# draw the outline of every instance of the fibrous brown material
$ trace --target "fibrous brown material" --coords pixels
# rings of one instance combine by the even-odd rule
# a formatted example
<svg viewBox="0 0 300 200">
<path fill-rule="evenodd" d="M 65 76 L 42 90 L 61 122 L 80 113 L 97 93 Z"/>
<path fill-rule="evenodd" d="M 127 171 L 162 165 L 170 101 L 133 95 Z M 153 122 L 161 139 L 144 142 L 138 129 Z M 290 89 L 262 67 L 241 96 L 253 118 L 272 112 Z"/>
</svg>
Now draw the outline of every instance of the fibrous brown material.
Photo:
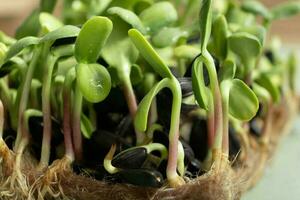
<svg viewBox="0 0 300 200">
<path fill-rule="evenodd" d="M 292 99 L 288 101 L 284 101 L 279 105 L 275 105 L 273 109 L 272 120 L 273 122 L 271 128 L 272 136 L 268 145 L 261 142 L 254 138 L 250 137 L 250 146 L 245 160 L 239 162 L 234 166 L 227 165 L 223 171 L 219 172 L 212 170 L 209 171 L 205 174 L 193 180 L 189 180 L 187 184 L 181 187 L 174 189 L 165 187 L 158 189 L 137 187 L 123 184 L 111 184 L 93 180 L 87 177 L 77 175 L 73 175 L 67 179 L 62 183 L 64 191 L 66 195 L 75 199 L 107 199 L 136 200 L 149 199 L 153 200 L 164 199 L 166 200 L 171 199 L 182 200 L 180 199 L 195 200 L 231 200 L 240 199 L 243 192 L 254 186 L 261 176 L 269 159 L 273 154 L 281 136 L 289 131 L 294 117 L 298 110 L 298 99 Z"/>
<path fill-rule="evenodd" d="M 50 184 L 53 177 L 55 177 L 56 183 L 51 186 L 52 190 L 58 190 L 52 192 L 60 192 L 60 196 L 56 197 L 48 193 L 44 197 L 38 196 L 37 192 L 33 192 L 31 196 L 21 195 L 14 195 L 20 199 L 66 199 L 87 200 L 91 199 L 96 200 L 143 200 L 147 199 L 156 200 L 167 200 L 171 199 L 180 200 L 238 200 L 245 191 L 254 186 L 261 176 L 269 159 L 273 154 L 280 138 L 283 134 L 287 133 L 292 123 L 291 122 L 298 110 L 298 99 L 292 99 L 288 101 L 284 101 L 279 105 L 274 105 L 272 113 L 272 122 L 271 130 L 272 136 L 267 144 L 256 139 L 250 136 L 249 141 L 249 145 L 245 159 L 236 160 L 234 165 L 228 162 L 224 162 L 225 166 L 220 170 L 216 170 L 214 167 L 205 174 L 194 179 L 186 179 L 187 183 L 183 186 L 174 189 L 166 186 L 158 189 L 152 188 L 139 187 L 125 184 L 113 184 L 102 181 L 98 181 L 87 176 L 75 174 L 70 170 L 59 172 L 60 167 L 56 168 L 54 163 L 55 173 L 50 173 L 51 177 L 47 177 L 45 173 L 41 174 L 36 172 L 34 167 L 26 162 L 28 166 L 22 167 L 23 173 L 27 175 L 31 189 L 36 186 L 37 180 L 41 180 L 38 184 L 42 183 L 41 188 Z M 69 166 L 70 163 L 62 162 Z M 47 171 L 51 172 L 52 167 Z M 10 199 L 2 197 L 0 199 Z"/>
<path fill-rule="evenodd" d="M 62 184 L 66 195 L 74 198 L 75 199 L 93 199 L 97 200 L 104 199 L 137 200 L 150 199 L 156 200 L 161 199 L 174 199 L 179 200 L 183 199 L 192 200 L 204 199 L 208 200 L 239 199 L 240 195 L 239 188 L 240 183 L 229 165 L 228 165 L 224 171 L 216 173 L 213 169 L 204 175 L 190 181 L 183 186 L 175 189 L 169 188 L 162 188 L 158 189 L 148 188 L 144 188 L 122 184 L 116 184 L 112 185 L 87 178 L 82 176 L 74 175 L 65 180 Z"/>
</svg>

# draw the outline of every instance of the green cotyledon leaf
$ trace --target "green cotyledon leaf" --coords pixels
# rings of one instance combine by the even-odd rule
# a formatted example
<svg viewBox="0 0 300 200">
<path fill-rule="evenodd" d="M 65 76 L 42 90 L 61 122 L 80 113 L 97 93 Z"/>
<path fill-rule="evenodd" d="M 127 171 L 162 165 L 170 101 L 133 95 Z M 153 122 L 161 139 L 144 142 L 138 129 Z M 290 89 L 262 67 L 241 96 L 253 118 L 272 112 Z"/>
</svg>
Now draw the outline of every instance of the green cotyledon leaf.
<svg viewBox="0 0 300 200">
<path fill-rule="evenodd" d="M 223 80 L 229 79 L 233 79 L 235 75 L 236 71 L 236 64 L 231 60 L 226 60 L 222 65 L 218 74 L 219 75 L 219 79 L 222 81 Z"/>
<path fill-rule="evenodd" d="M 202 59 L 201 61 L 201 57 L 198 57 L 194 62 L 193 66 L 192 67 L 192 85 L 194 93 L 196 100 L 201 108 L 208 110 L 208 106 L 209 96 L 207 88 L 206 88 L 204 79 L 203 72 L 204 65 Z"/>
<path fill-rule="evenodd" d="M 268 90 L 258 84 L 254 83 L 252 85 L 252 89 L 258 98 L 260 102 L 266 102 L 266 103 L 270 101 L 271 100 L 271 96 Z"/>
<path fill-rule="evenodd" d="M 259 102 L 254 92 L 242 81 L 238 79 L 233 79 L 231 82 L 229 97 L 229 114 L 235 118 L 243 121 L 247 121 L 254 117 L 258 110 L 259 106 Z"/>
<path fill-rule="evenodd" d="M 250 26 L 243 27 L 237 31 L 240 32 L 246 32 L 251 34 L 255 36 L 259 41 L 262 47 L 263 45 L 264 47 L 264 44 L 266 36 L 267 31 L 266 30 L 263 26 L 259 25 L 254 25 Z"/>
<path fill-rule="evenodd" d="M 182 28 L 174 27 L 163 27 L 158 33 L 153 36 L 152 41 L 154 46 L 161 48 L 173 45 L 174 44 L 181 38 L 183 37 L 184 38 L 188 36 L 188 32 L 181 29 Z"/>
<path fill-rule="evenodd" d="M 139 131 L 143 132 L 146 130 L 148 122 L 149 111 L 153 100 L 158 93 L 164 88 L 168 87 L 168 86 L 170 83 L 170 79 L 166 78 L 163 79 L 152 87 L 152 88 L 142 100 L 139 105 L 138 108 L 134 121 L 135 128 Z"/>
<path fill-rule="evenodd" d="M 78 27 L 71 25 L 65 25 L 53 31 L 48 33 L 45 35 L 40 39 L 40 43 L 46 42 L 53 41 L 60 39 L 66 38 L 70 38 L 78 36 L 80 29 Z"/>
<path fill-rule="evenodd" d="M 136 64 L 132 65 L 130 74 L 130 78 L 133 85 L 138 84 L 141 80 L 142 82 L 143 77 L 143 73 L 140 66 Z"/>
<path fill-rule="evenodd" d="M 247 70 L 246 71 L 248 72 L 254 67 L 256 58 L 258 57 L 262 49 L 261 43 L 260 42 L 258 38 L 251 34 L 244 32 L 237 32 L 239 33 L 235 33 L 228 37 L 228 43 L 230 50 L 240 57 L 242 63 Z"/>
<path fill-rule="evenodd" d="M 283 3 L 282 3 L 272 8 L 271 11 L 273 19 L 274 20 L 281 19 L 285 18 L 290 17 L 299 13 L 300 11 L 300 2 L 298 1 L 288 1 Z"/>
<path fill-rule="evenodd" d="M 81 131 L 84 137 L 88 139 L 90 139 L 92 135 L 95 130 L 95 128 L 87 116 L 82 113 L 81 116 L 80 125 L 81 123 Z"/>
<path fill-rule="evenodd" d="M 84 98 L 90 102 L 94 103 L 99 102 L 105 99 L 108 95 L 110 91 L 111 87 L 111 79 L 110 75 L 105 67 L 99 64 L 91 64 L 79 63 L 76 67 L 76 77 L 77 83 Z"/>
<path fill-rule="evenodd" d="M 75 45 L 75 56 L 76 60 L 80 63 L 95 63 L 97 60 L 100 54 L 100 52 L 102 48 L 107 40 L 112 30 L 113 26 L 111 20 L 106 17 L 95 16 L 88 20 L 83 26 L 76 40 Z"/>
<path fill-rule="evenodd" d="M 55 30 L 63 26 L 63 23 L 55 17 L 48 13 L 44 12 L 39 14 L 39 20 L 42 30 L 41 32 L 43 33 L 47 33 Z"/>
<path fill-rule="evenodd" d="M 206 50 L 208 42 L 210 37 L 212 25 L 212 17 L 211 4 L 211 0 L 203 0 L 201 5 L 199 21 L 200 25 L 200 35 L 201 51 L 203 52 Z"/>
<path fill-rule="evenodd" d="M 200 48 L 195 46 L 187 45 L 181 45 L 174 48 L 174 55 L 178 58 L 180 58 L 192 60 L 201 53 Z"/>
<path fill-rule="evenodd" d="M 6 56 L 3 63 L 7 62 L 9 60 L 13 57 L 20 53 L 21 51 L 27 47 L 34 45 L 39 44 L 40 40 L 39 38 L 31 36 L 30 36 L 23 38 L 19 40 L 10 47 L 6 54 Z"/>
<path fill-rule="evenodd" d="M 247 12 L 252 13 L 255 15 L 259 15 L 265 17 L 263 18 L 269 19 L 271 17 L 271 13 L 270 12 L 260 1 L 254 0 L 246 0 L 242 2 L 241 7 L 242 10 Z"/>
<path fill-rule="evenodd" d="M 14 57 L 12 58 L 8 61 L 2 65 L 1 66 L 1 61 L 0 63 L 1 67 L 0 68 L 0 78 L 1 78 L 11 73 L 13 70 L 18 68 L 21 69 L 21 68 L 26 66 L 26 62 L 22 59 L 19 57 Z"/>
<path fill-rule="evenodd" d="M 113 7 L 109 9 L 106 11 L 110 14 L 114 14 L 117 15 L 123 20 L 129 24 L 134 28 L 140 31 L 141 33 L 146 34 L 147 32 L 147 31 L 143 24 L 137 15 L 133 12 L 129 10 L 119 7 Z"/>
<path fill-rule="evenodd" d="M 142 22 L 147 29 L 150 33 L 154 33 L 161 29 L 161 28 L 166 27 L 171 25 L 177 21 L 178 17 L 177 11 L 171 3 L 166 1 L 161 1 L 163 2 L 159 2 L 155 3 L 148 8 L 142 11 L 140 15 L 139 16 Z"/>
<path fill-rule="evenodd" d="M 267 73 L 262 73 L 264 74 L 260 74 L 260 75 L 256 80 L 255 78 L 255 82 L 266 89 L 270 94 L 272 98 L 273 102 L 278 103 L 280 100 L 280 92 L 278 87 L 272 82 L 270 76 L 269 77 Z"/>
<path fill-rule="evenodd" d="M 228 32 L 227 22 L 225 16 L 221 15 L 214 20 L 212 28 L 213 41 L 215 49 L 216 56 L 220 59 L 223 60 L 226 58 L 227 54 L 227 49 L 228 51 L 227 44 L 227 34 L 228 36 L 227 30 Z"/>
<path fill-rule="evenodd" d="M 169 77 L 167 78 L 172 78 L 173 76 L 169 68 L 155 51 L 151 45 L 138 30 L 134 29 L 130 29 L 128 33 L 129 36 L 131 40 L 136 47 L 138 49 L 140 53 L 145 59 L 160 76 L 164 78 Z"/>
<path fill-rule="evenodd" d="M 30 36 L 37 36 L 39 29 L 40 28 L 38 19 L 39 17 L 39 9 L 35 9 L 23 22 L 17 29 L 15 35 L 16 39 L 19 39 Z"/>
</svg>

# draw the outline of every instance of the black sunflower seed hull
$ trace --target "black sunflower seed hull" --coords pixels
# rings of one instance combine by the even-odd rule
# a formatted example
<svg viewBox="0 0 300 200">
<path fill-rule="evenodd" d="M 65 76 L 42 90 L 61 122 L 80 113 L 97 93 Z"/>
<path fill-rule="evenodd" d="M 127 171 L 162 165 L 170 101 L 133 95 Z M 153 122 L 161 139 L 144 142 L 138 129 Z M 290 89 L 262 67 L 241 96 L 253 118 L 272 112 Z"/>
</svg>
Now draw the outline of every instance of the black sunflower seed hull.
<svg viewBox="0 0 300 200">
<path fill-rule="evenodd" d="M 120 153 L 113 158 L 112 163 L 113 166 L 118 168 L 125 169 L 136 169 L 141 168 L 141 167 L 147 158 L 147 151 L 145 148 L 141 147 L 137 148 L 126 150 Z"/>
</svg>

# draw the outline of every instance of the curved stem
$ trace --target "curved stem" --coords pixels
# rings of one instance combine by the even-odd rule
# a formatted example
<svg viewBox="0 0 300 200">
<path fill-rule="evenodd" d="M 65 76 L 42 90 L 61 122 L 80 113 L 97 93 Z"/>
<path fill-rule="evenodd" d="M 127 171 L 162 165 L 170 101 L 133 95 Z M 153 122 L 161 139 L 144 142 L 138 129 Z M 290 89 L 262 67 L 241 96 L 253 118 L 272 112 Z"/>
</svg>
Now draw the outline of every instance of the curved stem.
<svg viewBox="0 0 300 200">
<path fill-rule="evenodd" d="M 24 129 L 24 123 L 23 114 L 27 106 L 28 102 L 29 95 L 31 82 L 33 74 L 34 71 L 38 62 L 41 52 L 41 46 L 38 45 L 34 50 L 31 62 L 27 69 L 26 75 L 20 88 L 21 92 L 21 96 L 20 101 L 15 103 L 19 103 L 18 114 L 18 121 L 17 136 L 14 148 L 16 152 L 19 147 L 21 140 L 29 137 L 29 135 L 23 131 Z"/>
<path fill-rule="evenodd" d="M 171 89 L 173 96 L 172 108 L 171 115 L 171 120 L 169 136 L 169 151 L 167 169 L 167 177 L 170 182 L 176 186 L 182 184 L 176 181 L 178 181 L 177 167 L 178 147 L 179 134 L 180 116 L 182 97 L 180 85 L 178 81 L 173 77 L 170 81 L 169 88 Z"/>
<path fill-rule="evenodd" d="M 111 162 L 116 151 L 116 146 L 117 145 L 113 144 L 110 149 L 110 150 L 105 157 L 103 164 L 104 167 L 106 171 L 110 173 L 110 174 L 114 174 L 120 171 L 119 170 L 119 169 L 113 166 Z"/>
<path fill-rule="evenodd" d="M 153 135 L 155 131 L 163 131 L 163 126 L 162 126 L 158 124 L 152 124 L 147 130 L 146 134 L 148 138 L 152 140 L 153 139 Z"/>
<path fill-rule="evenodd" d="M 71 68 L 66 75 L 64 82 L 63 91 L 63 129 L 64 137 L 65 151 L 65 155 L 71 158 L 72 162 L 74 159 L 74 152 L 72 138 L 71 119 L 71 101 L 72 83 L 73 83 L 75 79 L 76 73 L 74 68 Z"/>
<path fill-rule="evenodd" d="M 52 77 L 54 67 L 57 60 L 57 57 L 55 57 L 51 55 L 49 55 L 46 62 L 44 73 L 42 91 L 42 102 L 43 122 L 43 133 L 42 148 L 40 161 L 39 166 L 42 167 L 47 167 L 49 163 L 50 155 L 51 140 L 52 130 L 51 111 L 50 96 Z"/>
<path fill-rule="evenodd" d="M 12 97 L 10 93 L 9 88 L 7 84 L 5 79 L 1 77 L 0 82 L 1 98 L 5 107 L 8 111 L 13 111 L 11 110 L 12 106 Z"/>
<path fill-rule="evenodd" d="M 223 130 L 222 126 L 223 126 L 222 120 L 223 114 L 222 109 L 222 105 L 221 94 L 218 81 L 217 74 L 213 58 L 212 57 L 207 50 L 206 50 L 202 52 L 202 57 L 208 71 L 209 76 L 210 80 L 210 88 L 212 95 L 213 102 L 214 108 L 213 114 L 214 118 L 214 134 L 213 155 L 213 161 L 218 161 L 220 158 L 222 147 L 222 134 Z"/>
<path fill-rule="evenodd" d="M 74 148 L 74 151 L 76 160 L 81 161 L 82 159 L 82 137 L 81 132 L 80 121 L 82 106 L 82 94 L 78 86 L 76 84 L 75 88 L 74 99 L 73 107 L 72 120 L 72 136 Z"/>
<path fill-rule="evenodd" d="M 156 151 L 156 150 L 160 152 L 161 156 L 161 160 L 162 160 L 166 159 L 168 155 L 168 151 L 166 147 L 162 144 L 158 143 L 149 143 L 151 144 L 140 146 L 146 148 L 147 150 L 147 152 L 148 154 L 152 152 L 152 151 Z"/>
<path fill-rule="evenodd" d="M 130 78 L 125 78 L 123 85 L 124 93 L 125 98 L 128 106 L 129 112 L 132 118 L 134 119 L 137 109 L 137 103 L 133 88 L 130 80 L 128 79 Z"/>
<path fill-rule="evenodd" d="M 30 101 L 28 106 L 31 108 L 40 109 L 40 105 L 39 98 L 40 95 L 39 90 L 41 88 L 42 84 L 36 79 L 32 79 L 30 94 L 29 101 Z"/>
</svg>

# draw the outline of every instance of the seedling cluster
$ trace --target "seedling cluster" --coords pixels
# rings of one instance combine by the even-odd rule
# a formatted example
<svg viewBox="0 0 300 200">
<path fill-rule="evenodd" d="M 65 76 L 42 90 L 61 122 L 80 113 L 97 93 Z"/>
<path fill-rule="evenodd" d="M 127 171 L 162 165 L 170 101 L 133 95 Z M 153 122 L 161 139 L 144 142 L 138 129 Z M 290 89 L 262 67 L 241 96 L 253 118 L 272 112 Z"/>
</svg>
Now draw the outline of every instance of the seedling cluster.
<svg viewBox="0 0 300 200">
<path fill-rule="evenodd" d="M 231 167 L 248 159 L 251 139 L 266 149 L 270 144 L 273 110 L 286 103 L 296 95 L 294 82 L 296 60 L 293 54 L 286 58 L 280 54 L 280 41 L 276 38 L 267 38 L 267 34 L 274 20 L 287 18 L 300 12 L 300 3 L 296 1 L 284 3 L 269 9 L 256 0 L 237 1 L 233 0 L 176 0 L 164 1 L 142 0 L 63 0 L 62 17 L 55 17 L 52 13 L 56 5 L 56 0 L 41 0 L 40 4 L 17 30 L 15 39 L 0 31 L 0 147 L 1 167 L 0 198 L 39 199 L 54 197 L 65 197 L 64 180 L 70 175 L 88 176 L 108 184 L 126 184 L 148 188 L 158 188 L 162 187 L 179 188 L 204 174 L 216 175 L 230 173 Z"/>
</svg>

